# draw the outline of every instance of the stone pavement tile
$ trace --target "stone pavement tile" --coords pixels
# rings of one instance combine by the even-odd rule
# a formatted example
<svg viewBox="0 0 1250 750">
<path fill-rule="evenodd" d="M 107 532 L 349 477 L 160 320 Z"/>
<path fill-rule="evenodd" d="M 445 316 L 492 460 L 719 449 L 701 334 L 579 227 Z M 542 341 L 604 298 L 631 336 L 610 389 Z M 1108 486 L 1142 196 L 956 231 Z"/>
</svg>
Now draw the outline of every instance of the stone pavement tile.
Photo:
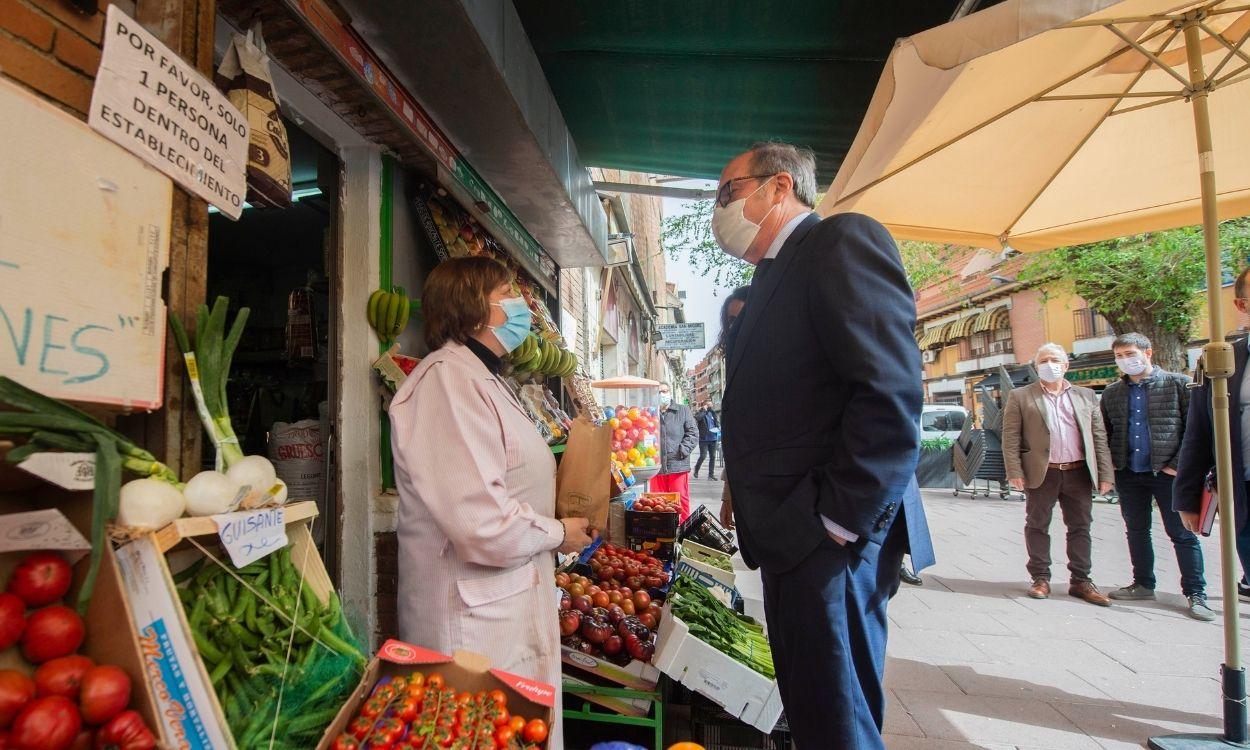
<svg viewBox="0 0 1250 750">
<path fill-rule="evenodd" d="M 887 657 L 884 682 L 887 688 L 894 690 L 915 690 L 931 692 L 962 692 L 959 686 L 955 684 L 940 666 L 910 659 Z"/>
<path fill-rule="evenodd" d="M 1143 674 L 1208 677 L 1218 673 L 1219 666 L 1223 660 L 1222 648 L 1208 646 L 1151 644 L 1146 646 L 1106 642 L 1095 642 L 1090 645 L 1136 673 Z"/>
<path fill-rule="evenodd" d="M 1126 615 L 1108 620 L 1107 613 L 1094 612 L 1087 616 L 1079 616 L 1057 612 L 1037 611 L 1024 614 L 992 614 L 993 619 L 1011 630 L 1010 634 L 1031 638 L 1068 638 L 1089 641 L 1126 641 L 1136 643 L 1140 642 L 1132 633 L 1116 626 L 1120 619 L 1140 620 L 1134 615 Z"/>
<path fill-rule="evenodd" d="M 1219 620 L 1209 623 L 1195 621 L 1186 616 L 1181 618 L 1156 616 L 1152 611 L 1141 610 L 1135 613 L 1135 617 L 1120 617 L 1109 623 L 1113 627 L 1122 631 L 1145 643 L 1153 644 L 1188 645 L 1222 647 L 1222 629 Z"/>
<path fill-rule="evenodd" d="M 918 599 L 935 610 L 953 612 L 1020 613 L 1024 605 L 1017 599 L 1009 596 L 1012 586 L 1002 583 L 1002 593 L 987 592 L 975 595 L 967 594 L 952 596 L 952 592 L 929 589 L 927 583 L 925 588 L 916 590 L 913 595 Z M 1026 587 L 1022 582 L 1019 586 L 1019 595 L 1023 598 Z"/>
<path fill-rule="evenodd" d="M 1216 677 L 1187 677 L 1159 675 L 1133 674 L 1129 679 L 1119 674 L 1109 675 L 1092 670 L 1078 671 L 1079 676 L 1106 693 L 1117 697 L 1121 702 L 1147 707 L 1141 710 L 1179 711 L 1215 717 L 1222 714 L 1222 702 L 1220 683 Z"/>
<path fill-rule="evenodd" d="M 950 631 L 911 629 L 900 629 L 890 633 L 887 645 L 887 655 L 901 659 L 909 659 L 922 662 L 959 663 L 990 662 L 991 658 L 978 648 L 962 633 Z"/>
<path fill-rule="evenodd" d="M 1009 628 L 989 613 L 979 612 L 953 612 L 930 609 L 905 608 L 897 609 L 892 606 L 887 611 L 893 624 L 899 628 L 947 630 L 992 635 L 1015 635 L 1016 631 Z"/>
<path fill-rule="evenodd" d="M 1118 705 L 1115 698 L 1069 670 L 1044 665 L 1039 664 L 1022 669 L 1020 665 L 990 664 L 946 665 L 941 669 L 965 694 L 1013 698 L 1051 703 L 1073 703 L 1107 705 Z"/>
<path fill-rule="evenodd" d="M 887 734 L 884 738 L 887 750 L 1018 750 L 1016 745 L 993 743 L 975 743 L 960 741 L 937 740 L 932 738 L 922 738 L 903 736 L 892 736 Z"/>
<path fill-rule="evenodd" d="M 1034 700 L 913 691 L 896 691 L 899 699 L 928 738 L 959 740 L 974 743 L 989 742 L 1020 746 L 1062 749 L 1099 748 L 1098 744 L 1049 704 Z"/>
<path fill-rule="evenodd" d="M 1116 609 L 1119 605 L 1113 601 L 1111 607 L 1105 608 L 1091 604 L 1068 594 L 1069 583 L 1065 574 L 1057 577 L 1051 581 L 1052 593 L 1050 599 L 1038 600 L 1025 597 L 1019 600 L 1022 606 L 1032 612 L 1047 614 L 1056 614 L 1083 617 L 1100 616 L 1100 613 L 1109 613 Z M 1106 593 L 1110 590 L 1107 586 L 1099 585 L 1101 592 Z M 1022 588 L 1027 587 L 1026 583 L 1021 583 Z"/>
<path fill-rule="evenodd" d="M 1221 722 L 1218 716 L 1174 711 L 1153 706 L 1140 706 L 1112 707 L 1066 704 L 1054 704 L 1054 708 L 1105 748 L 1143 747 L 1150 736 L 1182 732 L 1207 732 L 1220 730 Z"/>
<path fill-rule="evenodd" d="M 988 636 L 972 634 L 966 637 L 977 648 L 990 657 L 990 661 L 1024 667 L 1043 665 L 1050 668 L 1067 669 L 1098 669 L 1110 674 L 1118 672 L 1127 677 L 1129 673 L 1125 666 L 1090 644 L 1081 641 L 1058 638 L 1027 638 L 1015 636 Z M 1023 674 L 1027 677 L 1027 669 Z"/>
<path fill-rule="evenodd" d="M 892 690 L 887 690 L 885 713 L 883 725 L 883 734 L 902 736 L 922 737 L 925 735 L 908 713 Z"/>
</svg>

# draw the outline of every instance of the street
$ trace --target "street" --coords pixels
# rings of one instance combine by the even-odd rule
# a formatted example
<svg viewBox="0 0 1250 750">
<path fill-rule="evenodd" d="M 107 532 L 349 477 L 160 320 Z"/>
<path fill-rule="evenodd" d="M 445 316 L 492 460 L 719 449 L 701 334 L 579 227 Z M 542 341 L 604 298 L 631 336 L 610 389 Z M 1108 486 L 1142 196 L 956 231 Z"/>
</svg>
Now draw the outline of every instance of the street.
<svg viewBox="0 0 1250 750">
<path fill-rule="evenodd" d="M 1220 624 L 1193 621 L 1183 613 L 1175 557 L 1157 519 L 1154 534 L 1159 600 L 1099 608 L 1068 597 L 1062 524 L 1057 513 L 1052 530 L 1055 593 L 1045 601 L 1027 599 L 1022 502 L 952 497 L 950 490 L 926 490 L 923 495 L 939 563 L 923 573 L 923 587 L 903 586 L 890 607 L 885 733 L 889 750 L 1138 748 L 1154 735 L 1182 731 L 1219 731 L 1221 710 L 1218 677 L 1223 652 Z M 1122 520 L 1117 505 L 1094 504 L 1094 580 L 1106 592 L 1131 581 Z M 1221 612 L 1217 531 L 1203 542 L 1210 606 Z M 691 479 L 692 499 L 718 511 L 722 483 Z M 759 577 L 737 561 L 739 589 L 748 601 L 759 599 Z"/>
</svg>

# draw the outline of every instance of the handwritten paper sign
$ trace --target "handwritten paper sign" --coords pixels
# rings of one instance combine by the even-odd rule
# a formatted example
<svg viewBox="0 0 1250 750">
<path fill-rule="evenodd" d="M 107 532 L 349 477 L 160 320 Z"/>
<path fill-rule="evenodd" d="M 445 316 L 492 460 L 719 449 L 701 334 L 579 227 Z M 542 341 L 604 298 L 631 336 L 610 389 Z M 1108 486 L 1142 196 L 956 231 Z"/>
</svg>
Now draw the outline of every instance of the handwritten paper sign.
<svg viewBox="0 0 1250 750">
<path fill-rule="evenodd" d="M 114 5 L 108 6 L 102 58 L 95 82 L 89 116 L 90 126 L 170 177 L 232 218 L 240 217 L 246 194 L 246 164 L 250 129 L 246 118 L 209 79 Z"/>
<path fill-rule="evenodd" d="M 51 397 L 147 410 L 160 407 L 163 397 L 166 309 L 161 297 L 162 276 L 168 264 L 172 191 L 170 181 L 72 117 L 0 79 L 0 162 L 4 173 L 21 179 L 0 179 L 0 373 Z"/>
<path fill-rule="evenodd" d="M 215 515 L 211 516 L 218 527 L 220 539 L 236 568 L 241 568 L 288 545 L 284 508 L 275 508 Z"/>
</svg>

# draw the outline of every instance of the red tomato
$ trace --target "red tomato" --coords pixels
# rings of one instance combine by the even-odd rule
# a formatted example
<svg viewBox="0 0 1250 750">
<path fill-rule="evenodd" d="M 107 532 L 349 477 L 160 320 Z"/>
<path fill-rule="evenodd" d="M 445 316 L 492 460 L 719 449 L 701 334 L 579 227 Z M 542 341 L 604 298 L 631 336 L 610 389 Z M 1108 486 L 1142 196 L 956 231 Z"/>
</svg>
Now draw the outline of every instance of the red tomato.
<svg viewBox="0 0 1250 750">
<path fill-rule="evenodd" d="M 131 689 L 131 680 L 123 670 L 113 665 L 101 665 L 88 670 L 82 678 L 80 697 L 81 714 L 84 721 L 91 725 L 104 724 L 125 710 L 130 701 Z"/>
<path fill-rule="evenodd" d="M 0 650 L 8 649 L 19 641 L 26 626 L 24 602 L 15 595 L 7 593 L 0 593 Z"/>
<path fill-rule="evenodd" d="M 545 722 L 540 719 L 533 719 L 527 723 L 522 733 L 523 740 L 528 743 L 542 743 L 547 739 L 548 733 L 548 728 Z"/>
<path fill-rule="evenodd" d="M 358 716 L 364 718 L 372 719 L 378 716 L 384 712 L 388 705 L 389 701 L 380 696 L 376 696 L 366 701 L 360 710 Z"/>
<path fill-rule="evenodd" d="M 59 605 L 54 605 L 33 612 L 27 619 L 26 628 L 22 635 L 22 651 L 27 661 L 37 664 L 74 653 L 82 644 L 85 634 L 85 628 L 82 620 L 74 610 Z"/>
<path fill-rule="evenodd" d="M 15 670 L 5 669 L 0 671 L 0 728 L 7 728 L 23 707 L 36 697 L 37 692 L 35 683 L 27 676 Z"/>
<path fill-rule="evenodd" d="M 419 712 L 419 706 L 418 699 L 411 697 L 400 700 L 395 710 L 395 716 L 402 722 L 406 724 L 410 723 L 415 720 Z"/>
<path fill-rule="evenodd" d="M 97 732 L 95 743 L 95 750 L 153 750 L 156 746 L 155 737 L 136 711 L 128 710 L 116 715 Z"/>
<path fill-rule="evenodd" d="M 354 736 L 344 733 L 335 738 L 331 746 L 331 750 L 358 750 L 359 743 Z"/>
<path fill-rule="evenodd" d="M 387 748 L 394 744 L 403 734 L 405 726 L 399 719 L 393 718 L 389 718 L 382 721 L 375 727 L 369 738 L 371 748 L 375 743 L 384 744 Z"/>
<path fill-rule="evenodd" d="M 69 750 L 93 750 L 94 745 L 95 733 L 89 729 L 82 729 L 79 733 L 71 745 Z"/>
<path fill-rule="evenodd" d="M 349 731 L 354 738 L 359 741 L 363 741 L 371 732 L 374 724 L 374 719 L 362 716 L 355 719 L 349 727 Z"/>
<path fill-rule="evenodd" d="M 70 565 L 59 553 L 49 551 L 34 553 L 23 559 L 12 573 L 7 586 L 6 591 L 17 596 L 31 607 L 41 607 L 60 600 L 67 592 L 72 581 L 72 570 Z"/>
<path fill-rule="evenodd" d="M 527 723 L 523 716 L 515 716 L 510 719 L 509 726 L 515 733 L 519 733 L 523 731 L 526 724 Z"/>
<path fill-rule="evenodd" d="M 439 673 L 435 673 L 428 676 L 426 680 L 426 686 L 433 689 L 440 690 L 444 687 L 444 678 Z"/>
<path fill-rule="evenodd" d="M 24 707 L 13 722 L 8 744 L 16 750 L 68 750 L 81 730 L 82 724 L 76 706 L 69 700 L 58 695 L 34 699 Z"/>
<path fill-rule="evenodd" d="M 93 660 L 81 655 L 70 655 L 49 660 L 40 666 L 33 674 L 38 696 L 57 695 L 76 701 L 79 696 L 82 678 L 95 664 Z"/>
<path fill-rule="evenodd" d="M 509 748 L 516 735 L 516 731 L 510 726 L 502 726 L 497 729 L 494 734 L 495 744 L 495 748 Z"/>
</svg>

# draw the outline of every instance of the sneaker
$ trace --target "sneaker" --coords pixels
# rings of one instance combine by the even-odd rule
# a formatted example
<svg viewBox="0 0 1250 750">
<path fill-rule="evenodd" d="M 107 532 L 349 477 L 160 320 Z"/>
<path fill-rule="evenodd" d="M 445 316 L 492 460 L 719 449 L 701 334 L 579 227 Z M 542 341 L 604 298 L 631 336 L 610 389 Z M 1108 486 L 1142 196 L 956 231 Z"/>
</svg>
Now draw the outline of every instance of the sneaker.
<svg viewBox="0 0 1250 750">
<path fill-rule="evenodd" d="M 1250 602 L 1250 583 L 1249 585 L 1244 577 L 1239 580 L 1237 586 L 1239 599 L 1243 601 Z"/>
<path fill-rule="evenodd" d="M 1196 594 L 1188 597 L 1189 606 L 1188 609 L 1188 615 L 1194 619 L 1207 622 L 1212 621 L 1216 618 L 1215 612 L 1209 608 L 1207 601 L 1205 596 Z"/>
<path fill-rule="evenodd" d="M 1120 600 L 1154 600 L 1156 595 L 1154 590 L 1134 582 L 1127 586 L 1112 591 L 1108 594 L 1111 599 Z"/>
</svg>

